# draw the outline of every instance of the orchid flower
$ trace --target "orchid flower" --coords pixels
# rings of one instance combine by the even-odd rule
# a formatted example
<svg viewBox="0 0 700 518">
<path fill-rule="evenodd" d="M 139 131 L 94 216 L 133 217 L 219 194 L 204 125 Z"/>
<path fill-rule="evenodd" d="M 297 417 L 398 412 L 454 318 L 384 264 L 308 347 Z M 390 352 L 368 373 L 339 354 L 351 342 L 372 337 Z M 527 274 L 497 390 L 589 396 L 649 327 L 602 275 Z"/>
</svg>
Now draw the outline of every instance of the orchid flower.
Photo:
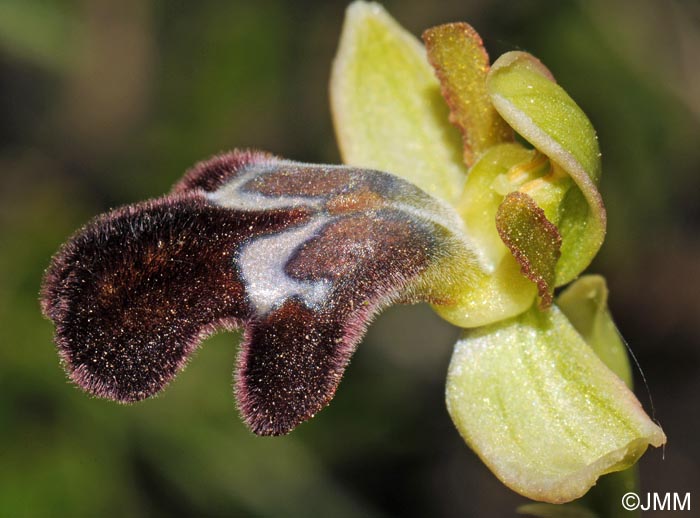
<svg viewBox="0 0 700 518">
<path fill-rule="evenodd" d="M 578 277 L 599 250 L 605 234 L 605 212 L 599 192 L 600 162 L 596 135 L 588 119 L 535 57 L 523 52 L 508 52 L 491 65 L 478 34 L 467 24 L 448 24 L 425 31 L 425 47 L 377 5 L 357 2 L 349 7 L 331 81 L 332 112 L 345 166 L 298 163 L 255 150 L 235 150 L 197 164 L 164 196 L 102 214 L 77 232 L 54 256 L 42 286 L 42 310 L 56 325 L 55 342 L 70 379 L 91 394 L 129 404 L 160 392 L 185 364 L 202 340 L 218 329 L 245 329 L 236 369 L 236 396 L 243 419 L 256 435 L 284 435 L 323 409 L 330 401 L 371 318 L 389 304 L 427 302 L 446 320 L 465 329 L 454 350 L 447 378 L 447 408 L 464 440 L 508 487 L 538 501 L 565 502 L 583 495 L 602 474 L 632 466 L 648 447 L 665 443 L 663 431 L 648 417 L 626 383 L 630 377 L 626 353 L 609 314 L 604 279 L 593 276 Z M 574 281 L 556 300 L 553 289 Z"/>
</svg>

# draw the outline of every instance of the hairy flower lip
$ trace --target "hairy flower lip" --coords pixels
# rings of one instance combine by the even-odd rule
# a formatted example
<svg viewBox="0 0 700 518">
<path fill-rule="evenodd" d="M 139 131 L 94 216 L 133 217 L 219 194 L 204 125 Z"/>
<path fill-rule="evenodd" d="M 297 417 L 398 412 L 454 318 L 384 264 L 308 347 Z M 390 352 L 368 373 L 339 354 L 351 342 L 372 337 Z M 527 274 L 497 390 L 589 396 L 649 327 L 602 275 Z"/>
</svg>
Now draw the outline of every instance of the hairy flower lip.
<svg viewBox="0 0 700 518">
<path fill-rule="evenodd" d="M 462 238 L 451 229 L 459 219 L 445 204 L 396 176 L 377 171 L 349 167 L 298 163 L 255 151 L 233 151 L 196 165 L 165 197 L 126 206 L 98 217 L 80 230 L 58 251 L 45 275 L 41 296 L 44 314 L 56 324 L 55 340 L 71 381 L 92 394 L 124 403 L 142 400 L 162 390 L 182 368 L 202 340 L 220 328 L 245 327 L 236 370 L 236 394 L 241 414 L 251 430 L 260 435 L 283 435 L 324 408 L 333 397 L 345 369 L 372 316 L 397 299 L 412 301 L 444 300 L 443 294 L 419 277 L 435 278 L 445 261 L 467 267 L 474 260 Z"/>
</svg>

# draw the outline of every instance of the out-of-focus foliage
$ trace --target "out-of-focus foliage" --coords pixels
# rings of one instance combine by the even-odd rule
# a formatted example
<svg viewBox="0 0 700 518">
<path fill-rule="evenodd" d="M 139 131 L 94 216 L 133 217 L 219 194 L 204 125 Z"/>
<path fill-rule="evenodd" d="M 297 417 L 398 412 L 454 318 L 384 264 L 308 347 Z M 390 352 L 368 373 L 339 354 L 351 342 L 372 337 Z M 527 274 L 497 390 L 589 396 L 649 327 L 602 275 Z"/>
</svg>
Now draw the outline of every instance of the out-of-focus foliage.
<svg viewBox="0 0 700 518">
<path fill-rule="evenodd" d="M 39 314 L 37 294 L 42 272 L 59 243 L 91 216 L 111 207 L 162 193 L 195 161 L 233 146 L 257 146 L 298 160 L 338 162 L 327 105 L 327 80 L 343 17 L 345 2 L 241 2 L 138 0 L 6 0 L 0 4 L 0 413 L 0 516 L 468 516 L 488 508 L 493 516 L 505 516 L 524 500 L 503 488 L 463 444 L 444 410 L 444 376 L 457 332 L 422 308 L 393 309 L 380 318 L 360 347 L 333 404 L 287 438 L 255 438 L 240 424 L 230 392 L 238 336 L 229 333 L 208 340 L 185 371 L 161 397 L 129 407 L 90 398 L 67 384 L 51 341 L 52 328 Z M 602 192 L 608 209 L 609 234 L 593 270 L 606 274 L 610 287 L 610 306 L 645 370 L 660 419 L 670 440 L 665 461 L 654 451 L 641 462 L 642 490 L 684 492 L 700 486 L 700 416 L 695 410 L 700 389 L 700 199 L 700 78 L 695 63 L 700 50 L 700 8 L 694 2 L 448 1 L 439 3 L 406 0 L 385 3 L 402 24 L 415 32 L 444 21 L 466 20 L 479 30 L 494 56 L 516 47 L 538 55 L 591 118 L 598 132 L 603 158 Z M 643 383 L 637 380 L 638 392 L 644 402 Z"/>
</svg>

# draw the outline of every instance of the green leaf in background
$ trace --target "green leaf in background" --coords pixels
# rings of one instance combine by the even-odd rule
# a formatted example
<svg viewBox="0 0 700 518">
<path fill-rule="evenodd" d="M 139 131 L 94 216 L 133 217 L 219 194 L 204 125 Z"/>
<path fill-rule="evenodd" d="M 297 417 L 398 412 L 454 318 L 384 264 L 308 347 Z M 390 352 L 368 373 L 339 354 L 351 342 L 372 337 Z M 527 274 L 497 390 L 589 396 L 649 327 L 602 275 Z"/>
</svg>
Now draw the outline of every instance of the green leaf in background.
<svg viewBox="0 0 700 518">
<path fill-rule="evenodd" d="M 0 4 L 0 49 L 11 54 L 52 70 L 62 71 L 74 66 L 77 55 L 82 52 L 79 39 L 84 28 L 76 20 L 75 13 L 79 11 L 74 4 L 61 5 L 55 2 L 29 2 L 21 0 L 3 0 Z"/>
<path fill-rule="evenodd" d="M 505 120 L 521 135 L 566 172 L 571 177 L 578 187 L 567 192 L 561 205 L 561 218 L 558 228 L 562 236 L 562 255 L 557 265 L 556 285 L 562 285 L 574 279 L 590 262 L 602 244 L 605 234 L 606 217 L 604 207 L 597 186 L 600 176 L 600 154 L 595 132 L 587 117 L 565 91 L 555 83 L 551 74 L 535 57 L 523 52 L 509 52 L 498 58 L 492 67 L 487 80 L 487 87 L 494 106 Z"/>
<path fill-rule="evenodd" d="M 355 2 L 348 8 L 338 51 L 334 62 L 330 86 L 332 112 L 337 139 L 344 162 L 355 166 L 382 170 L 396 174 L 410 181 L 428 193 L 451 202 L 459 199 L 465 179 L 466 169 L 461 162 L 459 134 L 448 122 L 448 108 L 440 94 L 440 88 L 420 42 L 392 19 L 379 4 Z"/>
<path fill-rule="evenodd" d="M 514 319 L 465 332 L 456 346 L 449 369 L 447 384 L 447 406 L 454 423 L 465 440 L 504 484 L 523 495 L 536 500 L 557 503 L 568 502 L 585 494 L 602 474 L 625 469 L 635 463 L 649 445 L 660 446 L 667 440 L 662 430 L 650 420 L 633 394 L 617 376 L 605 366 L 556 306 L 542 312 L 535 308 Z"/>
</svg>

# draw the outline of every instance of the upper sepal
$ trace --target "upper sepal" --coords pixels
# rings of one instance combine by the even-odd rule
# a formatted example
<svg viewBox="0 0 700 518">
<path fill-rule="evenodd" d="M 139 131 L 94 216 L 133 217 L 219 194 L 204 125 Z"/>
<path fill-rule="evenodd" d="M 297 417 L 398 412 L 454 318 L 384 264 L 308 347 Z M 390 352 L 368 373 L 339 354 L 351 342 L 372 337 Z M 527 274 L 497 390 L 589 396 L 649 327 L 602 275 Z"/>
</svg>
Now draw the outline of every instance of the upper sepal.
<svg viewBox="0 0 700 518">
<path fill-rule="evenodd" d="M 419 41 L 399 25 L 379 4 L 356 1 L 348 7 L 339 45 L 333 66 L 330 84 L 330 98 L 336 136 L 343 160 L 350 165 L 388 171 L 404 178 L 431 194 L 449 202 L 459 199 L 467 170 L 461 162 L 459 134 L 448 122 L 448 109 L 440 94 L 440 86 L 426 57 L 425 50 Z"/>
</svg>

